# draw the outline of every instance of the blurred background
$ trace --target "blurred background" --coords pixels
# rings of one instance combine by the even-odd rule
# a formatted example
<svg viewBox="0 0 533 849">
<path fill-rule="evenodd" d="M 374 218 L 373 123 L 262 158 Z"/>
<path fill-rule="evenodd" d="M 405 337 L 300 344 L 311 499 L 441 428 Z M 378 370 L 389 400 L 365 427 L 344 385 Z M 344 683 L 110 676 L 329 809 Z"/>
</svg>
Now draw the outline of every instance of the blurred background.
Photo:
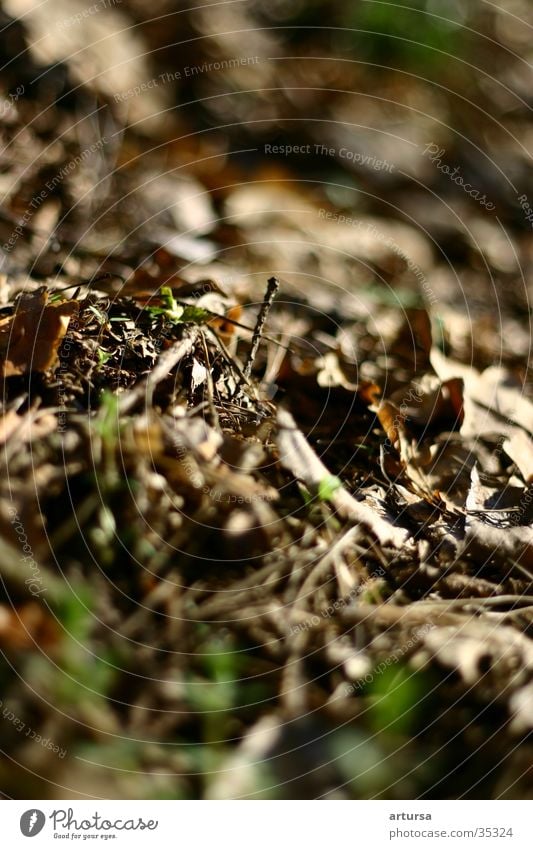
<svg viewBox="0 0 533 849">
<path fill-rule="evenodd" d="M 456 309 L 452 343 L 458 355 L 489 363 L 495 344 L 506 359 L 527 355 L 529 338 L 512 321 L 527 313 L 531 256 L 531 222 L 518 198 L 531 195 L 531 69 L 529 62 L 532 9 L 527 0 L 507 0 L 503 3 L 359 0 L 355 2 L 252 2 L 197 3 L 193 9 L 177 8 L 175 3 L 101 0 L 91 6 L 80 0 L 52 0 L 37 6 L 29 0 L 3 2 L 1 41 L 4 148 L 2 166 L 3 208 L 22 215 L 29 191 L 81 151 L 84 160 L 64 177 L 32 216 L 32 222 L 82 245 L 115 248 L 124 237 L 166 240 L 183 259 L 240 266 L 246 274 L 262 269 L 267 258 L 297 286 L 310 286 L 317 276 L 363 292 L 382 281 L 374 300 L 388 286 L 417 291 L 424 279 L 443 311 Z M 317 219 L 317 210 L 324 207 L 359 219 L 371 217 L 380 226 L 378 239 L 363 228 Z M 57 259 L 40 245 L 35 273 L 50 274 Z M 260 239 L 274 209 L 277 217 L 270 232 L 294 239 Z M 480 331 L 461 341 L 473 320 Z M 298 153 L 274 152 L 279 145 L 294 146 Z M 503 314 L 505 331 L 495 325 L 495 311 Z M 319 239 L 326 249 L 320 252 L 306 243 Z M 506 344 L 505 333 L 513 331 L 513 347 Z M 88 151 L 104 135 L 106 142 Z M 13 270 L 10 256 L 4 269 Z"/>
</svg>

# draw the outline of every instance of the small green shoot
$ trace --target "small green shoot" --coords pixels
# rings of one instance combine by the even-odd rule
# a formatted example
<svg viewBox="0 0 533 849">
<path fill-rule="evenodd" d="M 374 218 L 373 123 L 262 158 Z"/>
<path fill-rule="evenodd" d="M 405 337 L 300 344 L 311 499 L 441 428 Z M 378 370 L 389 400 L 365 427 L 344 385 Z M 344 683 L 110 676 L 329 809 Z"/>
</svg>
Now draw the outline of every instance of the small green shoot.
<svg viewBox="0 0 533 849">
<path fill-rule="evenodd" d="M 186 322 L 201 323 L 211 318 L 212 314 L 208 310 L 198 307 L 190 305 L 186 305 L 183 308 L 182 322 Z"/>
<path fill-rule="evenodd" d="M 171 287 L 162 287 L 159 294 L 164 305 L 148 307 L 146 309 L 153 317 L 158 316 L 162 316 L 174 323 L 185 323 L 189 322 L 196 323 L 201 323 L 206 321 L 213 316 L 208 310 L 192 305 L 182 305 L 177 302 L 172 293 Z"/>
<path fill-rule="evenodd" d="M 317 494 L 319 501 L 324 502 L 332 501 L 331 500 L 334 494 L 342 485 L 341 481 L 338 477 L 331 475 L 327 475 L 319 482 Z"/>
<path fill-rule="evenodd" d="M 298 488 L 302 497 L 304 504 L 308 507 L 312 507 L 313 499 L 311 494 L 307 488 L 302 484 L 298 482 Z"/>
<path fill-rule="evenodd" d="M 101 325 L 108 323 L 108 318 L 107 314 L 102 311 L 94 305 L 92 304 L 88 306 L 88 310 L 92 313 Z"/>
<path fill-rule="evenodd" d="M 112 358 L 112 354 L 100 348 L 99 348 L 97 352 L 98 362 L 99 365 L 104 365 Z"/>
<path fill-rule="evenodd" d="M 182 320 L 184 312 L 184 307 L 178 304 L 172 293 L 171 287 L 162 287 L 160 291 L 160 298 L 163 303 L 163 306 L 146 307 L 147 311 L 153 316 L 157 316 L 162 315 L 173 322 L 178 322 Z"/>
<path fill-rule="evenodd" d="M 341 481 L 338 477 L 331 475 L 326 475 L 321 481 L 310 489 L 298 481 L 298 487 L 304 504 L 310 509 L 316 508 L 319 504 L 331 501 L 334 494 L 342 485 Z"/>
<path fill-rule="evenodd" d="M 117 459 L 117 451 L 120 445 L 121 431 L 121 422 L 119 412 L 119 398 L 111 392 L 106 390 L 102 393 L 99 411 L 92 424 L 95 434 L 100 438 L 93 441 L 93 450 L 96 463 L 98 485 L 101 493 L 109 494 L 116 491 L 117 487 L 122 486 L 123 479 Z"/>
<path fill-rule="evenodd" d="M 388 668 L 370 684 L 370 695 L 371 701 L 370 720 L 375 730 L 398 734 L 407 734 L 412 731 L 421 710 L 421 700 L 427 689 L 422 675 L 403 664 Z"/>
<path fill-rule="evenodd" d="M 94 422 L 95 428 L 102 440 L 113 442 L 118 439 L 119 431 L 119 400 L 117 396 L 108 390 L 102 392 L 99 412 Z"/>
</svg>

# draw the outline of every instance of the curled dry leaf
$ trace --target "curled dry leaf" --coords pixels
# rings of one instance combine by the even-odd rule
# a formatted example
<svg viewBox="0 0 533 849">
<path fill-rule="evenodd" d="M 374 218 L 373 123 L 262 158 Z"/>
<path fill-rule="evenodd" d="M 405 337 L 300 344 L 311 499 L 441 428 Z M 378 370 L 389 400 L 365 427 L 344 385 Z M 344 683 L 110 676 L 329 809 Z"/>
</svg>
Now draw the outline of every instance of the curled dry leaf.
<svg viewBox="0 0 533 849">
<path fill-rule="evenodd" d="M 385 400 L 378 406 L 370 409 L 375 409 L 378 418 L 387 436 L 388 441 L 398 453 L 405 472 L 417 490 L 429 496 L 431 495 L 427 481 L 421 469 L 421 463 L 425 458 L 419 456 L 415 441 L 409 437 L 405 423 L 405 417 L 400 408 Z"/>
<path fill-rule="evenodd" d="M 67 332 L 71 318 L 78 313 L 79 305 L 77 301 L 66 301 L 49 304 L 47 293 L 40 292 L 23 296 L 15 313 L 0 321 L 0 375 L 5 378 L 32 372 L 45 372 L 56 364 L 60 345 Z"/>
<path fill-rule="evenodd" d="M 510 438 L 519 428 L 529 434 L 533 434 L 533 404 L 525 396 L 522 385 L 512 373 L 504 367 L 492 366 L 480 372 L 472 367 L 446 358 L 438 348 L 433 348 L 431 355 L 431 362 L 440 379 L 445 382 L 453 378 L 462 378 L 464 385 L 464 415 L 460 433 L 465 438 L 501 433 Z"/>
</svg>

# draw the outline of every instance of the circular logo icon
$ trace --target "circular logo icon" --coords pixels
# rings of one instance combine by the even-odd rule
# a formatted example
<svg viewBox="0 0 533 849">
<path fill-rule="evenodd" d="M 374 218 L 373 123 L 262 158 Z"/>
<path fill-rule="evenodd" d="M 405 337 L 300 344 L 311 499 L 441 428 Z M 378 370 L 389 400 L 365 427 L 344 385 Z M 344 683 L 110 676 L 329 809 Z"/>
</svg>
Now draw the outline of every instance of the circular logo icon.
<svg viewBox="0 0 533 849">
<path fill-rule="evenodd" d="M 20 819 L 20 828 L 23 835 L 27 837 L 33 837 L 40 833 L 44 826 L 46 819 L 45 815 L 41 810 L 35 809 L 30 809 L 23 813 Z"/>
</svg>

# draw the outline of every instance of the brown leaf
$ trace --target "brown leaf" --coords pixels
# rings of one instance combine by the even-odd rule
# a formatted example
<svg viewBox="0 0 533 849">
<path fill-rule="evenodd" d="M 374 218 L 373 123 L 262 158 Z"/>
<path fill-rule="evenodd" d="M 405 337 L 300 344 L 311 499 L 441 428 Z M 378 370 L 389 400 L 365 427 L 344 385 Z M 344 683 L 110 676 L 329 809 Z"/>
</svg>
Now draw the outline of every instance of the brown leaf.
<svg viewBox="0 0 533 849">
<path fill-rule="evenodd" d="M 71 317 L 78 312 L 78 301 L 70 301 L 48 304 L 48 294 L 41 292 L 23 296 L 15 314 L 0 321 L 0 376 L 5 378 L 32 372 L 44 372 L 53 367 L 57 362 L 59 346 L 67 331 Z"/>
<path fill-rule="evenodd" d="M 406 474 L 419 493 L 432 499 L 433 495 L 427 479 L 423 471 L 423 466 L 427 464 L 429 459 L 428 452 L 418 448 L 416 442 L 409 433 L 406 426 L 404 411 L 388 401 L 384 401 L 373 408 L 387 436 L 390 445 L 397 451 Z"/>
<path fill-rule="evenodd" d="M 403 414 L 419 426 L 446 422 L 452 425 L 460 425 L 463 420 L 463 405 L 462 401 L 463 383 L 460 378 L 455 378 L 442 382 L 434 374 L 425 374 L 419 379 L 411 382 L 408 386 L 397 389 L 391 396 L 391 400 L 398 406 Z"/>
<path fill-rule="evenodd" d="M 430 359 L 430 354 L 432 346 L 431 320 L 426 309 L 412 309 L 405 310 L 405 318 L 395 338 L 387 348 L 387 354 L 390 358 L 407 371 L 416 375 L 426 373 L 432 370 Z"/>
<path fill-rule="evenodd" d="M 525 396 L 522 384 L 508 369 L 494 365 L 481 372 L 467 365 L 446 358 L 437 348 L 433 348 L 431 358 L 433 367 L 441 380 L 449 383 L 450 378 L 462 378 L 464 386 L 463 399 L 464 416 L 460 431 L 462 436 L 478 438 L 482 436 L 497 433 L 510 437 L 520 428 L 528 434 L 533 434 L 533 403 Z"/>
</svg>

